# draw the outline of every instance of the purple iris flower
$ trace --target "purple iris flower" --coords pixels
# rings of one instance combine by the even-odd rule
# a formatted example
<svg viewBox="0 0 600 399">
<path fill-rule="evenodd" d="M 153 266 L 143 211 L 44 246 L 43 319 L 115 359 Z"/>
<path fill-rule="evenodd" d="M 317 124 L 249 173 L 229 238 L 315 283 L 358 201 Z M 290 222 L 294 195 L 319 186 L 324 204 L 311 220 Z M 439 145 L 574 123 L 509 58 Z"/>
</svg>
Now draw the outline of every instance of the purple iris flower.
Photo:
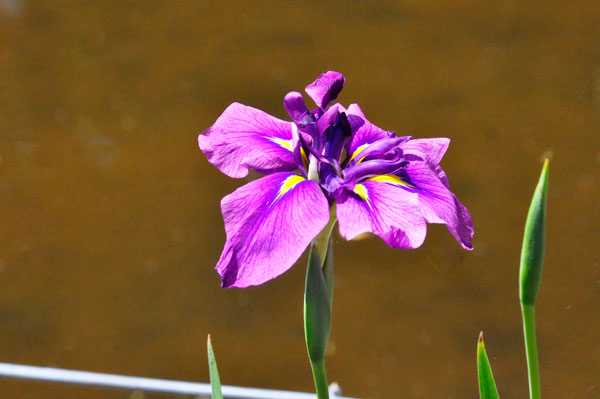
<svg viewBox="0 0 600 399">
<path fill-rule="evenodd" d="M 450 190 L 447 178 L 439 163 L 449 144 L 448 138 L 414 139 L 397 136 L 370 123 L 356 103 L 345 108 L 339 104 L 332 104 L 344 86 L 345 78 L 339 73 L 330 71 L 321 75 L 304 89 L 318 107 L 309 111 L 300 93 L 292 92 L 285 96 L 284 105 L 293 122 L 283 121 L 254 108 L 237 103 L 231 104 L 210 128 L 198 136 L 199 146 L 212 164 L 229 177 L 244 178 L 250 169 L 266 175 L 241 187 L 223 198 L 221 205 L 227 239 L 216 269 L 221 277 L 223 287 L 245 287 L 261 284 L 282 274 L 292 266 L 315 237 L 336 217 L 341 235 L 348 241 L 364 233 L 374 233 L 394 248 L 417 248 L 423 243 L 426 233 L 426 223 L 443 223 L 464 249 L 472 249 L 473 224 L 469 212 Z"/>
</svg>

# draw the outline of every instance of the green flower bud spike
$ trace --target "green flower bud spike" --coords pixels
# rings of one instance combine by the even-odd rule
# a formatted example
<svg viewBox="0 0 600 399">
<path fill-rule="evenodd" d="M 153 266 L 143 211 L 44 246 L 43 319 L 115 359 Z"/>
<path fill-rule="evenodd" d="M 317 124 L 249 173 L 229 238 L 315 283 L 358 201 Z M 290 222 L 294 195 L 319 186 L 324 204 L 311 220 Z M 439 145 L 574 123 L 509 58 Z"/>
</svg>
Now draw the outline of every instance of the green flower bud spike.
<svg viewBox="0 0 600 399">
<path fill-rule="evenodd" d="M 527 217 L 525 228 L 521 257 L 520 270 L 520 295 L 521 303 L 525 305 L 535 305 L 541 278 L 543 268 L 545 244 L 546 204 L 548 180 L 548 167 L 549 161 L 545 160 L 541 175 L 533 196 Z"/>
<path fill-rule="evenodd" d="M 496 386 L 491 368 L 486 352 L 483 339 L 483 332 L 480 332 L 477 348 L 477 362 L 479 386 L 480 399 L 499 399 L 499 395 Z"/>
<path fill-rule="evenodd" d="M 521 303 L 528 371 L 530 394 L 530 399 L 541 399 L 540 381 L 535 326 L 535 306 L 543 268 L 545 247 L 546 204 L 547 198 L 549 160 L 545 159 L 539 181 L 534 193 L 526 220 L 520 266 L 520 299 Z"/>
</svg>

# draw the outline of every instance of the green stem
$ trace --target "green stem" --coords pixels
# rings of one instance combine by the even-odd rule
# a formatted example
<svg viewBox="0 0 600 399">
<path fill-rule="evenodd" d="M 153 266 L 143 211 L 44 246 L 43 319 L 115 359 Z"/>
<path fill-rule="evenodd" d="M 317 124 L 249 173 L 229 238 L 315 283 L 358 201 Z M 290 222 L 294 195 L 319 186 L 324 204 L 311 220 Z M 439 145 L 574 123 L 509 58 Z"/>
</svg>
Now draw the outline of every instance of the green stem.
<svg viewBox="0 0 600 399">
<path fill-rule="evenodd" d="M 528 375 L 530 392 L 530 399 L 541 399 L 539 367 L 537 349 L 535 326 L 535 305 L 522 304 L 522 311 L 524 334 L 528 371 Z"/>
<path fill-rule="evenodd" d="M 329 394 L 327 377 L 324 359 L 316 362 L 311 361 L 311 365 L 315 384 L 317 396 L 318 399 L 329 399 Z"/>
</svg>

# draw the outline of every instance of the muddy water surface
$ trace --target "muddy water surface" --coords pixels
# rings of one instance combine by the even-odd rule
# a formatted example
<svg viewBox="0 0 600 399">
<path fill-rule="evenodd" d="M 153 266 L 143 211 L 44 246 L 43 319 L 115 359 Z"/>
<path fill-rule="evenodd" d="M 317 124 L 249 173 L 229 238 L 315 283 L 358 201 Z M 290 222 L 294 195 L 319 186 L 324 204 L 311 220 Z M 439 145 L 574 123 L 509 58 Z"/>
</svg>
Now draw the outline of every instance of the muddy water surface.
<svg viewBox="0 0 600 399">
<path fill-rule="evenodd" d="M 552 154 L 547 261 L 537 312 L 543 390 L 548 398 L 600 398 L 600 252 L 598 245 L 600 234 L 600 7 L 595 1 L 497 2 L 396 2 L 392 1 L 274 2 L 46 1 L 0 0 L 0 361 L 207 382 L 205 338 L 210 331 L 225 384 L 304 390 L 313 388 L 301 330 L 304 259 L 282 277 L 258 288 L 222 291 L 214 267 L 225 239 L 218 201 L 245 181 L 230 180 L 212 167 L 197 148 L 196 137 L 234 100 L 286 119 L 281 100 L 288 91 L 299 90 L 329 68 L 343 72 L 348 81 L 339 101 L 360 103 L 368 118 L 383 128 L 420 137 L 449 136 L 453 142 L 443 162 L 453 189 L 472 212 L 476 230 L 473 253 L 462 250 L 442 226 L 431 226 L 424 247 L 413 251 L 390 250 L 377 238 L 348 243 L 336 236 L 336 295 L 328 371 L 348 395 L 367 398 L 477 398 L 475 352 L 478 331 L 483 330 L 502 397 L 526 398 L 527 388 L 516 281 L 523 221 L 544 154 Z M 0 396 L 16 398 L 129 398 L 131 393 L 0 380 Z"/>
</svg>

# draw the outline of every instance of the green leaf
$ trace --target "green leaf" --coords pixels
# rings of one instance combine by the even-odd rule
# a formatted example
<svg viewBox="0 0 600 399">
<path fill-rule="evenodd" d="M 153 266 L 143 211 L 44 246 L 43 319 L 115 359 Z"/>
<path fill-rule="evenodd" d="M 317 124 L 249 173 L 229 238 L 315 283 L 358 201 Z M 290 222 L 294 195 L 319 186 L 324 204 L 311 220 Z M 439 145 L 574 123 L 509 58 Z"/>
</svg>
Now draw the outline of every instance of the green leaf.
<svg viewBox="0 0 600 399">
<path fill-rule="evenodd" d="M 549 161 L 546 159 L 537 185 L 530 206 L 525 226 L 520 266 L 520 299 L 522 304 L 527 305 L 534 305 L 536 301 L 542 273 L 544 260 L 545 244 L 546 209 L 548 180 L 548 171 Z"/>
<path fill-rule="evenodd" d="M 311 247 L 307 269 L 304 300 L 304 312 L 305 336 L 309 358 L 313 363 L 324 360 L 325 351 L 329 338 L 331 326 L 331 306 L 329 298 L 330 294 L 327 285 L 319 256 L 313 245 Z"/>
<path fill-rule="evenodd" d="M 211 343 L 210 335 L 208 335 L 207 344 L 208 360 L 210 376 L 210 380 L 212 389 L 212 399 L 223 399 L 221 388 L 221 384 L 216 361 Z"/>
<path fill-rule="evenodd" d="M 479 338 L 477 349 L 477 361 L 479 385 L 480 399 L 499 399 L 499 395 L 496 387 L 491 368 L 485 349 L 483 339 L 483 332 L 481 332 Z"/>
</svg>

